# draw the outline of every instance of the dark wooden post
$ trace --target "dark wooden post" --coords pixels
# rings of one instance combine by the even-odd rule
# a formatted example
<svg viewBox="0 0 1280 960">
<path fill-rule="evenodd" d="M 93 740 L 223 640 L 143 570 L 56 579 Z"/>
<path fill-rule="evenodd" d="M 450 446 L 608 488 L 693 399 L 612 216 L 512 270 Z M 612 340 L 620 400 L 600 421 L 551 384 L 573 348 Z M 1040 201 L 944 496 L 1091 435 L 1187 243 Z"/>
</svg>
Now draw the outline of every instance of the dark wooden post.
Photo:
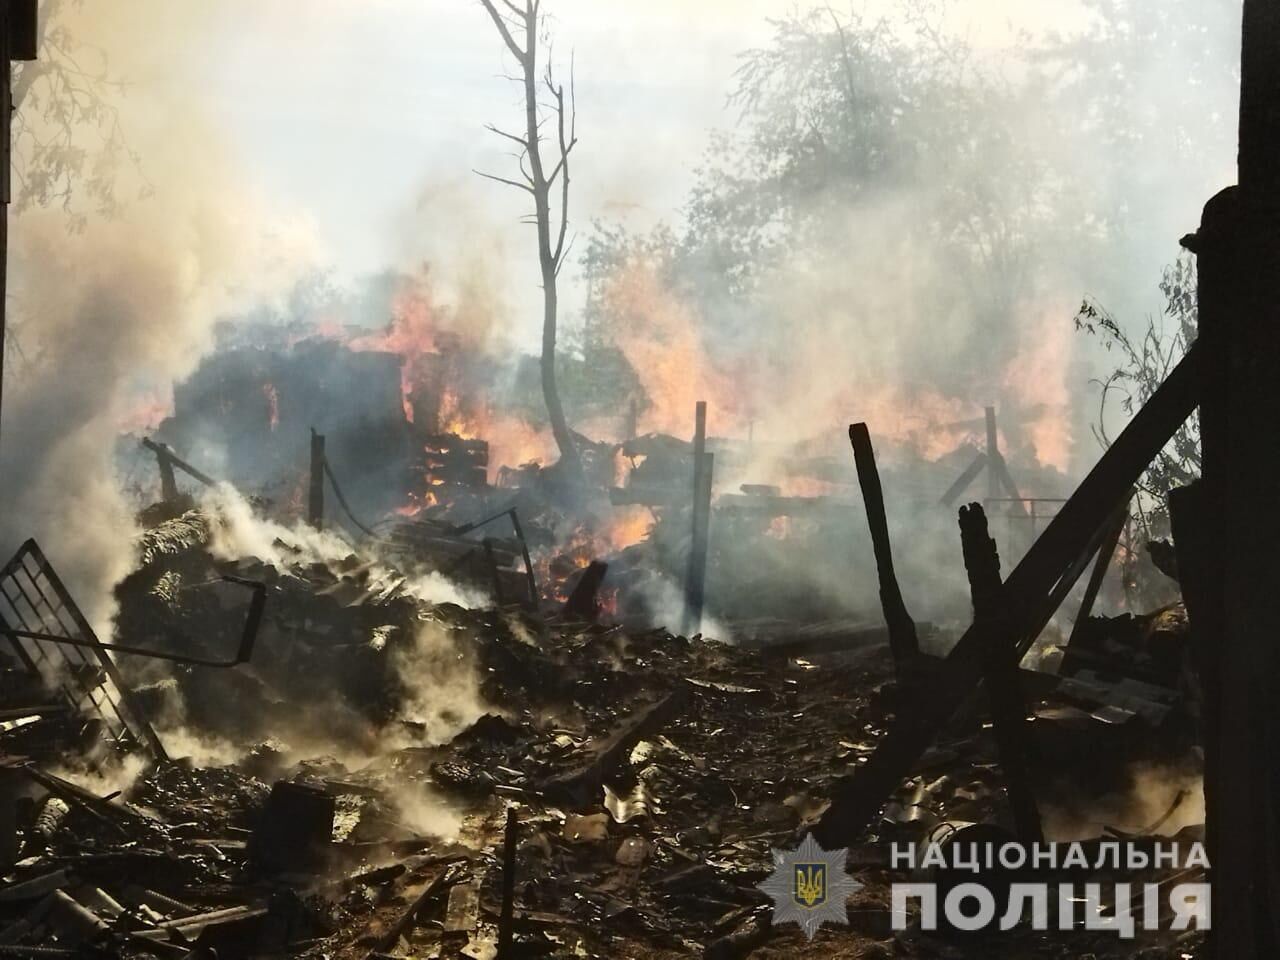
<svg viewBox="0 0 1280 960">
<path fill-rule="evenodd" d="M 890 646 L 899 680 L 906 679 L 907 667 L 919 653 L 918 637 L 915 625 L 905 605 L 894 567 L 882 488 L 867 425 L 863 422 L 850 425 L 849 434 L 876 562 L 881 603 L 889 634 Z"/>
<path fill-rule="evenodd" d="M 988 488 L 987 495 L 990 501 L 999 499 L 1001 494 L 1001 485 L 997 462 L 1001 456 L 999 451 L 996 412 L 994 406 L 988 406 L 984 408 L 986 432 L 987 474 Z"/>
<path fill-rule="evenodd" d="M 630 399 L 628 412 L 625 425 L 625 438 L 629 440 L 636 438 L 638 431 L 638 421 L 639 415 L 637 399 L 634 396 Z"/>
<path fill-rule="evenodd" d="M 1276 342 L 1280 321 L 1280 207 L 1280 4 L 1274 0 L 1245 0 L 1243 13 L 1238 187 L 1225 189 L 1206 204 L 1198 233 L 1183 242 L 1198 255 L 1199 347 L 1205 351 L 1201 390 L 1202 478 L 1199 492 L 1176 506 L 1175 523 L 1208 557 L 1198 557 L 1186 592 L 1200 649 L 1206 712 L 1206 813 L 1212 866 L 1214 955 L 1235 960 L 1267 960 L 1280 955 L 1280 923 L 1274 906 L 1280 897 L 1280 649 L 1274 629 L 1276 596 L 1280 589 L 1280 505 L 1275 497 L 1280 468 L 1280 355 Z M 1187 543 L 1179 543 L 1180 572 Z"/>
<path fill-rule="evenodd" d="M 176 481 L 173 459 L 166 444 L 160 444 L 156 454 L 162 489 L 161 496 L 164 503 L 174 503 L 179 497 Z"/>
<path fill-rule="evenodd" d="M 310 478 L 308 508 L 308 523 L 317 529 L 323 527 L 324 511 L 324 484 L 325 438 L 312 428 L 311 433 L 310 460 Z"/>
<path fill-rule="evenodd" d="M 695 410 L 693 501 L 691 545 L 686 580 L 685 616 L 682 632 L 688 637 L 700 632 L 705 596 L 705 579 L 707 558 L 714 457 L 706 452 L 706 425 L 707 405 L 705 401 L 698 401 Z"/>
<path fill-rule="evenodd" d="M 1005 649 L 1005 654 L 1020 661 L 1060 601 L 1058 584 L 1073 581 L 1102 542 L 1101 529 L 1153 459 L 1193 410 L 1198 397 L 1199 344 L 1194 346 L 1111 445 L 1003 583 L 999 594 L 1006 621 L 996 635 L 971 626 L 947 655 L 943 669 L 931 671 L 911 710 L 899 714 L 872 756 L 851 775 L 839 779 L 833 787 L 832 803 L 812 830 L 815 838 L 826 850 L 855 843 L 896 786 L 984 674 L 993 650 Z"/>
<path fill-rule="evenodd" d="M 513 942 L 515 875 L 518 829 L 517 815 L 514 807 L 508 807 L 504 836 L 502 890 L 502 897 L 499 922 L 499 938 L 497 952 L 497 960 L 511 960 L 513 953 Z"/>
<path fill-rule="evenodd" d="M 999 649 L 993 650 L 984 677 L 1000 759 L 1015 827 L 1019 838 L 1025 845 L 1043 842 L 1042 827 L 1035 798 L 1031 788 L 1028 768 L 1030 733 L 1026 708 L 1019 682 L 1019 664 Z M 1000 597 L 1001 586 L 1000 561 L 996 543 L 989 535 L 987 519 L 981 505 L 975 503 L 960 509 L 959 520 L 964 561 L 970 584 L 975 626 L 997 637 L 1005 632 L 997 622 L 1002 615 Z"/>
<path fill-rule="evenodd" d="M 6 348 L 7 304 L 8 216 L 11 199 L 12 129 L 13 102 L 12 97 L 12 62 L 36 60 L 38 47 L 37 0 L 3 0 L 0 4 L 0 65 L 3 69 L 3 76 L 0 80 L 0 201 L 3 205 L 0 215 L 0 398 L 2 398 Z"/>
</svg>

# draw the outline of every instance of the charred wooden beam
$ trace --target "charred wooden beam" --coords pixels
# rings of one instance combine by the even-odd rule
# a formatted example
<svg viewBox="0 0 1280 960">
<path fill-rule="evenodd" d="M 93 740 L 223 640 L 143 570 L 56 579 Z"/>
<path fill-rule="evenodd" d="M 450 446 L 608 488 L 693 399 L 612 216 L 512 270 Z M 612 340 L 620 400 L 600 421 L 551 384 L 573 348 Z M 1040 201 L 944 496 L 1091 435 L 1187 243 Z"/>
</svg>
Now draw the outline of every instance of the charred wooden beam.
<svg viewBox="0 0 1280 960">
<path fill-rule="evenodd" d="M 919 643 L 915 625 L 905 605 L 894 569 L 883 494 L 868 429 L 864 422 L 850 425 L 849 434 L 868 521 L 878 573 L 880 598 L 889 634 L 890 645 L 899 677 L 902 678 L 905 666 L 919 654 Z"/>
<path fill-rule="evenodd" d="M 310 473 L 308 507 L 308 524 L 317 529 L 322 528 L 324 520 L 324 484 L 325 436 L 318 434 L 312 427 L 310 438 Z"/>
<path fill-rule="evenodd" d="M 1180 515 L 1179 561 L 1193 564 L 1186 585 L 1193 632 L 1212 639 L 1213 647 L 1202 651 L 1202 676 L 1211 729 L 1206 729 L 1206 794 L 1213 873 L 1212 924 L 1215 956 L 1252 960 L 1280 956 L 1280 924 L 1272 907 L 1280 893 L 1280 652 L 1274 637 L 1275 596 L 1280 589 L 1280 509 L 1274 496 L 1280 469 L 1280 441 L 1273 426 L 1280 418 L 1280 353 L 1276 348 L 1276 330 L 1280 322 L 1280 213 L 1275 202 L 1280 182 L 1280 5 L 1273 0 L 1245 0 L 1243 11 L 1238 186 L 1223 191 L 1206 203 L 1197 235 L 1184 241 L 1198 258 L 1199 347 L 1204 353 L 1201 417 L 1202 477 L 1195 516 Z"/>
<path fill-rule="evenodd" d="M 851 624 L 838 621 L 790 628 L 775 640 L 766 636 L 742 638 L 737 641 L 740 647 L 759 650 L 762 656 L 773 658 L 786 657 L 800 657 L 845 652 L 889 645 L 889 630 L 883 626 L 867 626 L 863 624 Z M 927 622 L 915 623 L 918 634 L 927 636 L 933 632 L 934 624 Z"/>
<path fill-rule="evenodd" d="M 600 608 L 598 593 L 608 569 L 608 564 L 601 561 L 592 561 L 581 576 L 567 600 L 563 609 L 564 616 L 569 619 L 594 622 L 599 618 Z"/>
<path fill-rule="evenodd" d="M 1128 504 L 1121 510 L 1117 511 L 1116 520 L 1100 548 L 1073 627 L 1069 642 L 1074 642 L 1084 629 L 1087 622 L 1090 618 L 1103 582 L 1119 544 L 1129 518 Z"/>
<path fill-rule="evenodd" d="M 614 733 L 590 746 L 587 758 L 574 769 L 552 777 L 542 783 L 540 791 L 551 798 L 583 805 L 599 802 L 601 787 L 640 740 L 651 735 L 673 719 L 682 710 L 691 690 L 686 685 L 669 694 L 659 701 L 638 711 L 626 720 Z"/>
<path fill-rule="evenodd" d="M 1198 396 L 1199 344 L 1193 347 L 1127 426 L 1002 584 L 999 603 L 1004 613 L 997 631 L 972 626 L 946 657 L 945 667 L 930 677 L 911 708 L 901 714 L 867 764 L 837 785 L 832 804 L 813 833 L 828 850 L 849 844 L 858 837 L 984 673 L 992 654 L 1019 662 L 1035 638 L 1033 628 L 1056 589 L 1100 536 L 1098 532 L 1150 463 L 1194 409 Z"/>
<path fill-rule="evenodd" d="M 1220 794 L 1222 779 L 1220 763 L 1223 695 L 1221 638 L 1225 630 L 1223 563 L 1220 542 L 1212 527 L 1213 512 L 1206 500 L 1203 480 L 1170 492 L 1168 504 L 1181 590 L 1190 623 L 1190 653 L 1198 686 L 1199 726 L 1204 752 L 1205 843 L 1210 856 L 1210 880 L 1215 879 L 1217 858 L 1221 850 L 1222 813 L 1230 810 L 1230 804 Z"/>
<path fill-rule="evenodd" d="M 498 960 L 509 960 L 513 957 L 515 876 L 518 833 L 518 823 L 515 806 L 508 807 L 504 834 L 502 888 L 497 955 Z"/>
<path fill-rule="evenodd" d="M 988 484 L 987 497 L 992 500 L 1000 498 L 1001 480 L 997 468 L 997 462 L 1002 459 L 999 449 L 998 438 L 998 430 L 995 407 L 987 405 L 984 409 L 984 415 L 986 436 L 987 476 Z"/>
<path fill-rule="evenodd" d="M 206 486 L 216 486 L 218 482 L 175 454 L 167 444 L 155 442 L 149 438 L 143 438 L 140 442 L 141 446 L 155 454 L 159 465 L 162 477 L 162 488 L 165 482 L 165 473 L 167 472 L 172 483 L 174 467 L 181 470 L 196 481 Z M 176 482 L 172 488 L 176 497 Z"/>
<path fill-rule="evenodd" d="M 161 483 L 161 500 L 166 503 L 174 503 L 179 499 L 179 495 L 173 463 L 171 457 L 165 453 L 157 454 L 157 462 Z"/>
<path fill-rule="evenodd" d="M 988 464 L 988 459 L 986 453 L 978 453 L 972 463 L 953 483 L 942 496 L 939 501 L 941 505 L 950 507 L 964 492 Z"/>
<path fill-rule="evenodd" d="M 486 561 L 490 571 L 492 582 L 494 601 L 496 606 L 501 607 L 504 603 L 504 597 L 500 569 L 495 553 L 493 539 L 486 536 L 483 540 L 483 548 L 485 553 Z"/>
<path fill-rule="evenodd" d="M 1018 839 L 1027 845 L 1043 841 L 1042 826 L 1029 775 L 1030 734 L 1025 701 L 1019 683 L 1019 667 L 1015 661 L 994 651 L 984 677 L 1002 767 Z M 1001 575 L 997 544 L 989 535 L 987 518 L 980 504 L 960 508 L 959 517 L 963 555 L 970 584 L 975 626 L 999 634 Z"/>
<path fill-rule="evenodd" d="M 698 401 L 695 410 L 694 459 L 691 544 L 685 583 L 685 608 L 682 632 L 689 637 L 700 632 L 705 594 L 705 582 L 713 458 L 706 451 L 706 423 L 707 405 L 705 401 Z"/>
</svg>

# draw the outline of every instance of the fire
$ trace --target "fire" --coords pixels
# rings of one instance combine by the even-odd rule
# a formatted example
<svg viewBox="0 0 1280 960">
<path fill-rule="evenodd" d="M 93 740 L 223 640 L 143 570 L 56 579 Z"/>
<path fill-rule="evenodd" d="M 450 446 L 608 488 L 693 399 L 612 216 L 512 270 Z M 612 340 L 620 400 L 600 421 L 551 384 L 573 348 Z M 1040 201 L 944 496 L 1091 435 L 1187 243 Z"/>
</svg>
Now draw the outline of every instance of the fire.
<svg viewBox="0 0 1280 960">
<path fill-rule="evenodd" d="M 652 516 L 646 508 L 638 506 L 615 507 L 611 521 L 605 529 L 601 538 L 606 548 L 605 552 L 618 552 L 647 538 L 652 528 L 654 521 Z"/>
<path fill-rule="evenodd" d="M 604 293 L 607 315 L 615 319 L 611 335 L 641 381 L 650 406 L 639 413 L 640 432 L 662 432 L 684 437 L 692 434 L 695 403 L 706 399 L 712 417 L 719 428 L 738 427 L 738 395 L 733 378 L 712 363 L 698 332 L 702 327 L 696 312 L 664 284 L 654 264 L 638 259 L 612 276 Z"/>
<path fill-rule="evenodd" d="M 1067 472 L 1070 466 L 1072 443 L 1069 378 L 1073 369 L 1068 361 L 1074 342 L 1070 326 L 1059 321 L 1062 311 L 1044 307 L 1026 333 L 1028 340 L 1004 372 L 1004 383 L 1010 393 L 1035 415 L 1025 426 L 1037 459 L 1042 464 Z"/>
<path fill-rule="evenodd" d="M 171 392 L 165 395 L 159 390 L 141 397 L 119 420 L 118 425 L 120 431 L 124 433 L 145 433 L 155 428 L 173 412 L 173 402 Z"/>
<path fill-rule="evenodd" d="M 833 496 L 845 492 L 846 488 L 841 485 L 827 481 L 805 476 L 788 476 L 780 481 L 778 485 L 781 490 L 781 495 L 787 497 L 820 497 Z"/>
</svg>

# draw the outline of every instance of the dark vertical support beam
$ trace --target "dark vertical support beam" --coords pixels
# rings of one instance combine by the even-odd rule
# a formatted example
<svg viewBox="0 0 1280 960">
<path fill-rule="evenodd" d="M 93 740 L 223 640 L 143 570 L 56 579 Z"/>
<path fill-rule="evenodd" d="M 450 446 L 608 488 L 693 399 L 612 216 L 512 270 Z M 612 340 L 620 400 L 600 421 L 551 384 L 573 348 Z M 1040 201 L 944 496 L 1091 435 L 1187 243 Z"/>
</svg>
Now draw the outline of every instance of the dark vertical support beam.
<svg viewBox="0 0 1280 960">
<path fill-rule="evenodd" d="M 495 555 L 492 538 L 486 536 L 482 542 L 487 564 L 491 575 L 494 601 L 496 606 L 501 607 L 505 603 L 502 586 L 500 569 Z"/>
<path fill-rule="evenodd" d="M 995 407 L 989 405 L 983 409 L 985 414 L 988 496 L 989 501 L 1001 498 L 1001 482 L 998 470 L 998 462 L 1001 458 L 998 442 L 998 431 Z"/>
<path fill-rule="evenodd" d="M 1220 841 L 1222 800 L 1218 792 L 1221 781 L 1220 762 L 1220 742 L 1223 687 L 1220 674 L 1220 639 L 1224 634 L 1223 589 L 1221 558 L 1216 537 L 1210 527 L 1212 512 L 1205 501 L 1203 480 L 1170 492 L 1168 503 L 1172 533 L 1176 550 L 1178 579 L 1190 623 L 1190 652 L 1199 685 L 1199 728 L 1204 751 L 1205 842 L 1210 856 L 1209 882 L 1217 889 L 1218 881 L 1216 863 L 1222 847 Z M 1223 908 L 1215 905 L 1214 922 Z"/>
<path fill-rule="evenodd" d="M 497 952 L 497 960 L 510 960 L 514 955 L 513 946 L 515 875 L 518 832 L 518 824 L 515 806 L 508 807 L 504 836 L 503 856 L 502 897 L 499 922 L 499 934 Z"/>
<path fill-rule="evenodd" d="M 9 229 L 9 206 L 11 201 L 12 127 L 13 104 L 12 93 L 12 62 L 36 60 L 39 41 L 37 23 L 38 13 L 37 0 L 3 0 L 0 4 L 0 69 L 4 70 L 0 82 L 0 206 L 0 330 L 0 401 L 3 394 L 7 323 L 7 272 Z"/>
<path fill-rule="evenodd" d="M 534 570 L 527 542 L 515 508 L 513 507 L 508 513 L 516 537 L 521 546 L 522 558 L 524 562 L 529 593 L 528 602 L 529 609 L 537 611 L 539 601 L 539 594 Z"/>
<path fill-rule="evenodd" d="M 1091 615 L 1106 574 L 1109 568 L 1128 520 L 1128 504 L 1124 509 L 1117 512 L 1116 520 L 1099 550 L 1082 602 L 1072 629 L 1069 643 L 1074 641 L 1084 628 Z"/>
<path fill-rule="evenodd" d="M 832 803 L 815 826 L 814 837 L 826 850 L 855 843 L 886 801 L 981 678 L 994 649 L 1020 661 L 1049 616 L 1060 585 L 1082 569 L 1100 543 L 1099 530 L 1126 497 L 1143 472 L 1193 410 L 1198 399 L 1201 344 L 1195 345 L 1149 398 L 1012 571 L 1000 589 L 1000 604 L 1005 613 L 998 636 L 970 627 L 947 655 L 945 668 L 929 674 L 911 710 L 900 713 L 868 762 L 834 784 Z"/>
<path fill-rule="evenodd" d="M 1192 620 L 1193 634 L 1214 631 L 1212 648 L 1203 651 L 1202 682 L 1213 717 L 1205 742 L 1207 821 L 1214 886 L 1212 923 L 1215 955 L 1240 960 L 1280 957 L 1280 922 L 1273 907 L 1280 895 L 1280 647 L 1274 639 L 1274 600 L 1280 589 L 1280 557 L 1273 548 L 1280 535 L 1280 505 L 1275 496 L 1280 467 L 1280 437 L 1272 427 L 1280 418 L 1280 354 L 1275 345 L 1280 322 L 1280 110 L 1280 4 L 1274 0 L 1245 0 L 1243 11 L 1238 186 L 1221 192 L 1206 203 L 1198 233 L 1184 242 L 1198 257 L 1199 345 L 1204 351 L 1201 418 L 1202 474 L 1196 521 L 1181 517 L 1184 538 L 1199 541 L 1213 572 L 1191 590 L 1201 596 Z"/>
<path fill-rule="evenodd" d="M 686 578 L 685 614 L 682 632 L 689 637 L 700 631 L 704 597 L 710 498 L 710 476 L 713 460 L 706 452 L 706 428 L 707 406 L 706 401 L 697 401 L 695 409 L 695 431 L 693 443 L 693 487 L 691 543 Z"/>
<path fill-rule="evenodd" d="M 608 570 L 608 564 L 601 561 L 591 561 L 566 601 L 561 613 L 566 619 L 593 622 L 598 620 L 601 608 L 599 593 Z"/>
<path fill-rule="evenodd" d="M 899 679 L 903 679 L 907 667 L 920 651 L 915 625 L 905 605 L 893 565 L 892 548 L 888 530 L 883 493 L 868 428 L 864 422 L 850 425 L 849 433 L 876 561 L 881 602 L 889 633 L 890 645 Z"/>
<path fill-rule="evenodd" d="M 161 483 L 161 498 L 164 503 L 175 503 L 179 496 L 174 468 L 173 459 L 166 444 L 159 444 L 156 454 Z"/>
<path fill-rule="evenodd" d="M 12 82 L 9 34 L 12 15 L 9 2 L 0 2 L 0 67 L 3 71 L 3 76 L 0 80 L 0 203 L 2 207 L 0 211 L 0 413 L 2 413 L 2 403 L 7 341 L 7 270 L 9 239 L 8 221 L 11 192 Z"/>
<path fill-rule="evenodd" d="M 634 396 L 630 399 L 627 417 L 625 425 L 625 439 L 630 440 L 636 438 L 638 431 L 638 402 Z"/>
<path fill-rule="evenodd" d="M 1020 687 L 1018 662 L 994 650 L 984 676 L 999 754 L 1016 832 L 1024 845 L 1043 842 L 1042 826 L 1029 775 L 1030 733 L 1025 702 Z M 959 510 L 959 522 L 964 560 L 970 584 L 975 626 L 998 636 L 1001 632 L 998 621 L 1001 616 L 1000 595 L 1001 586 L 1000 561 L 995 541 L 990 537 L 985 513 L 978 503 Z"/>
<path fill-rule="evenodd" d="M 316 529 L 322 528 L 324 519 L 324 476 L 325 454 L 325 438 L 312 428 L 310 450 L 310 477 L 307 520 L 309 524 Z"/>
<path fill-rule="evenodd" d="M 700 484 L 695 506 L 699 520 L 696 525 L 690 560 L 687 612 L 684 632 L 687 637 L 701 632 L 705 598 L 706 571 L 709 548 L 709 532 L 714 470 L 714 454 L 704 453 L 701 459 L 703 465 L 699 475 Z"/>
</svg>

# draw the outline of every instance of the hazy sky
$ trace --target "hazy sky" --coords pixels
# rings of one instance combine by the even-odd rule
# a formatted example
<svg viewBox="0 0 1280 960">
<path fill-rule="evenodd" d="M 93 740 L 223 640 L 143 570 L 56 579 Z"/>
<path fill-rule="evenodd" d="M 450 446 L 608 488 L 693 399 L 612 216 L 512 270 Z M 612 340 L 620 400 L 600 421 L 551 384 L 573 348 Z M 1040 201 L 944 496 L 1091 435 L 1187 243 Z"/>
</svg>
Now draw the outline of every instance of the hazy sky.
<svg viewBox="0 0 1280 960">
<path fill-rule="evenodd" d="M 510 174 L 513 162 L 501 141 L 483 129 L 486 121 L 516 129 L 520 121 L 519 91 L 502 77 L 514 65 L 477 0 L 229 0 L 212 7 L 185 57 L 185 80 L 231 144 L 246 186 L 313 238 L 321 255 L 348 275 L 431 257 L 446 275 L 451 264 L 481 248 L 501 245 L 510 268 L 502 294 L 522 306 L 537 282 L 529 229 L 516 225 L 528 198 L 510 188 L 479 179 L 472 169 Z M 558 60 L 576 57 L 580 144 L 574 158 L 573 225 L 585 234 L 592 219 L 625 216 L 639 226 L 677 216 L 712 129 L 731 126 L 735 118 L 725 105 L 739 51 L 768 40 L 769 20 L 796 8 L 790 0 L 545 0 L 555 19 Z M 986 0 L 958 5 L 952 22 L 977 44 L 1007 42 L 1012 28 L 1070 27 L 1079 20 L 1071 5 L 1051 0 Z"/>
</svg>

